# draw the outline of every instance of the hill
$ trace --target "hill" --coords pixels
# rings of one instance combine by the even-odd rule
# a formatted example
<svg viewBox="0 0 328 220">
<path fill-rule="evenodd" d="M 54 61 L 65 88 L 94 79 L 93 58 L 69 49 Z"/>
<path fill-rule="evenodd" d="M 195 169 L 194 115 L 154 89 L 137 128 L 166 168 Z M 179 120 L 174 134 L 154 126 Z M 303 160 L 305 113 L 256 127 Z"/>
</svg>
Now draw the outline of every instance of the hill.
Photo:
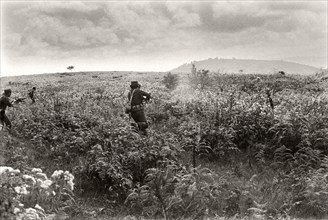
<svg viewBox="0 0 328 220">
<path fill-rule="evenodd" d="M 316 73 L 319 69 L 315 67 L 296 63 L 279 60 L 262 60 L 240 59 L 228 59 L 210 58 L 206 60 L 196 61 L 189 63 L 184 64 L 170 71 L 172 72 L 179 73 L 188 73 L 191 71 L 192 63 L 194 63 L 197 69 L 207 69 L 211 71 L 218 71 L 226 73 L 238 73 L 240 72 L 248 74 L 261 73 L 267 74 L 274 73 L 278 71 L 283 71 L 287 73 L 294 74 L 300 74 L 304 75 Z"/>
</svg>

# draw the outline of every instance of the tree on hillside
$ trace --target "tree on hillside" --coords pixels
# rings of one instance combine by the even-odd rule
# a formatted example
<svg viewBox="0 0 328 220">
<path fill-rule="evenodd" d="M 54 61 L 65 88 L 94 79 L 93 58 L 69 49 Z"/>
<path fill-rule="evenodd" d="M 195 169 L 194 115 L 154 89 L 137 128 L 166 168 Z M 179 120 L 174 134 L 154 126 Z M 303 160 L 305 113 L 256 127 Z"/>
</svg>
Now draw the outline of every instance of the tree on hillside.
<svg viewBox="0 0 328 220">
<path fill-rule="evenodd" d="M 71 71 L 74 69 L 74 66 L 68 66 L 67 69 Z"/>
</svg>

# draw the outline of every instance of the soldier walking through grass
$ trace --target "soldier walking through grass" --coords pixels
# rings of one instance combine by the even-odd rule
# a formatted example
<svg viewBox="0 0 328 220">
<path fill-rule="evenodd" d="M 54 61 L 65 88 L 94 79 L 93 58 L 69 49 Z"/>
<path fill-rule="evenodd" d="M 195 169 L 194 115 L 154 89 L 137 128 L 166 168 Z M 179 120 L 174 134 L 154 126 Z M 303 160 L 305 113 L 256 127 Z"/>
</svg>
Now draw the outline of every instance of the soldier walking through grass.
<svg viewBox="0 0 328 220">
<path fill-rule="evenodd" d="M 136 81 L 132 81 L 130 87 L 131 89 L 128 94 L 129 105 L 130 105 L 128 109 L 126 109 L 126 113 L 130 114 L 130 115 L 134 120 L 137 124 L 138 129 L 140 130 L 143 135 L 147 135 L 147 133 L 146 129 L 148 128 L 148 124 L 145 116 L 144 107 L 144 101 L 148 101 L 151 97 L 149 93 L 145 92 L 140 89 L 141 85 Z"/>
<path fill-rule="evenodd" d="M 33 87 L 28 93 L 28 94 L 32 101 L 32 104 L 35 103 L 34 92 L 35 94 L 36 88 L 37 87 Z"/>
</svg>

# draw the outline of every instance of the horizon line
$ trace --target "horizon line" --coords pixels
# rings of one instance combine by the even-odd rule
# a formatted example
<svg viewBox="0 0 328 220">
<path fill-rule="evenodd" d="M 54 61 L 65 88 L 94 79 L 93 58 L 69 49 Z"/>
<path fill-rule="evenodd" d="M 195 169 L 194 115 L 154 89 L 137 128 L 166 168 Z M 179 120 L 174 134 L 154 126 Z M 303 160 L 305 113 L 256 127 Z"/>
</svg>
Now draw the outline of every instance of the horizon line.
<svg viewBox="0 0 328 220">
<path fill-rule="evenodd" d="M 182 64 L 172 69 L 168 70 L 160 70 L 162 71 L 156 70 L 90 70 L 71 72 L 73 73 L 94 72 L 140 72 L 151 73 L 155 72 L 160 73 L 169 72 L 182 66 L 191 64 L 195 62 L 198 62 L 212 59 L 225 60 L 243 60 L 264 61 L 279 61 L 293 63 L 310 67 L 318 69 L 327 70 L 328 66 L 324 67 L 322 66 L 320 67 L 311 65 L 288 60 L 284 59 L 260 59 L 252 58 L 254 59 L 248 58 L 237 58 L 233 57 L 229 58 L 217 57 L 210 57 L 206 59 L 195 60 L 188 62 Z M 2 75 L 0 71 L 0 78 L 6 77 L 23 76 L 29 76 L 47 74 L 54 74 L 67 73 L 71 73 L 69 72 L 61 72 L 55 71 L 57 72 L 45 72 L 28 74 L 12 74 L 6 75 L 8 74 Z"/>
</svg>

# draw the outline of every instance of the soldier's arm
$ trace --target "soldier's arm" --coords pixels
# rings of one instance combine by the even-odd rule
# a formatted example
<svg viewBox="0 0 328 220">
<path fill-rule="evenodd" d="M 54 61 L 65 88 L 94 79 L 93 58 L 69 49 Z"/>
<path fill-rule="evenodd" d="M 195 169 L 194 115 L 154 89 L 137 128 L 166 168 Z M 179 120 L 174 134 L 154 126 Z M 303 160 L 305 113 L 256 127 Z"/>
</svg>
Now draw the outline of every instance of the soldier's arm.
<svg viewBox="0 0 328 220">
<path fill-rule="evenodd" d="M 14 100 L 10 101 L 8 97 L 5 101 L 6 105 L 9 107 L 13 107 Z"/>
</svg>

